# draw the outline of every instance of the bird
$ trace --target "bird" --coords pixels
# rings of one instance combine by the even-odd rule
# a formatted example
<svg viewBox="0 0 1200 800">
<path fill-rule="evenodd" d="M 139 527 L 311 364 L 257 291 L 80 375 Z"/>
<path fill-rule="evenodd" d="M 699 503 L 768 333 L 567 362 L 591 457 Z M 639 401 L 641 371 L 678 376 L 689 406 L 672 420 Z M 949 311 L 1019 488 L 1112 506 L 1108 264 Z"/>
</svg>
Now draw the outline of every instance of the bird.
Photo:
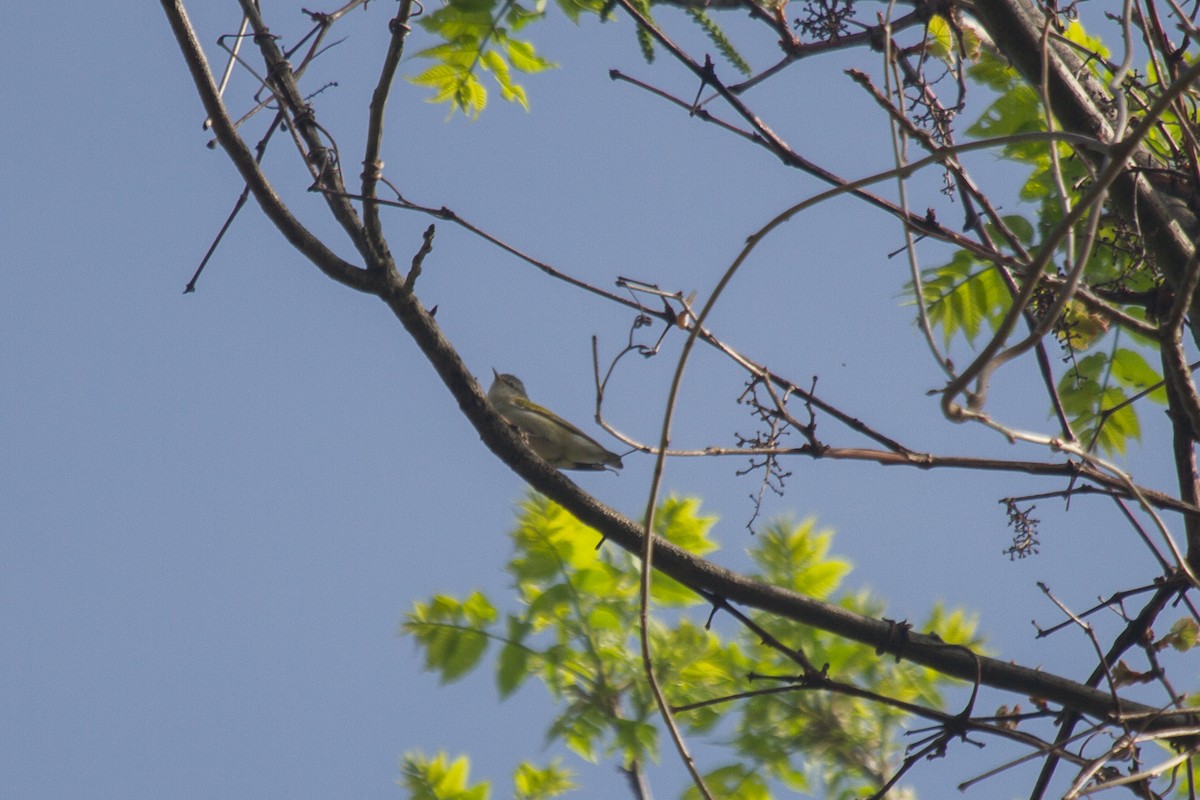
<svg viewBox="0 0 1200 800">
<path fill-rule="evenodd" d="M 620 456 L 608 450 L 579 429 L 547 409 L 529 400 L 524 383 L 512 374 L 502 374 L 493 369 L 494 380 L 488 392 L 488 398 L 502 417 L 517 428 L 534 451 L 544 460 L 558 469 L 600 471 L 610 467 L 620 470 L 623 466 Z"/>
</svg>

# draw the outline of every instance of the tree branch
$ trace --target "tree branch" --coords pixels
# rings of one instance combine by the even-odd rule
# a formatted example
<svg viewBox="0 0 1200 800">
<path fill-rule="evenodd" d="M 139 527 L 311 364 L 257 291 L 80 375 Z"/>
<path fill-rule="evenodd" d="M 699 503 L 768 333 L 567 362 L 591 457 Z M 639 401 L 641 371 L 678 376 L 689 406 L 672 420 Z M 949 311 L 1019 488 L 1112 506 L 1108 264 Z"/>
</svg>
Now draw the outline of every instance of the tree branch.
<svg viewBox="0 0 1200 800">
<path fill-rule="evenodd" d="M 373 283 L 364 271 L 340 258 L 295 218 L 274 189 L 237 131 L 220 97 L 206 58 L 188 18 L 182 0 L 160 0 L 204 107 L 219 141 L 269 219 L 291 244 L 327 275 L 342 284 L 364 292 L 374 292 Z"/>
</svg>

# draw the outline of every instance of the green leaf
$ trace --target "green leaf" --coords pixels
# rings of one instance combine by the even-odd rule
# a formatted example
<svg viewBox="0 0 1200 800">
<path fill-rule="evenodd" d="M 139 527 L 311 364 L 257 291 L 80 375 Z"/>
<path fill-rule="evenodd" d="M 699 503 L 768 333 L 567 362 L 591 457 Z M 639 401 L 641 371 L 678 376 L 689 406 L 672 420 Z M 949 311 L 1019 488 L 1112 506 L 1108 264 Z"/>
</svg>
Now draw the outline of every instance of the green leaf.
<svg viewBox="0 0 1200 800">
<path fill-rule="evenodd" d="M 977 616 L 960 609 L 948 611 L 941 602 L 936 602 L 922 627 L 925 632 L 935 634 L 944 642 L 963 645 L 979 651 L 980 645 L 976 632 L 978 625 Z"/>
<path fill-rule="evenodd" d="M 708 15 L 702 8 L 694 7 L 687 7 L 686 12 L 704 31 L 724 58 L 743 75 L 748 76 L 752 73 L 751 67 L 740 54 L 721 28 Z"/>
<path fill-rule="evenodd" d="M 662 503 L 655 515 L 655 533 L 683 549 L 696 555 L 705 555 L 718 549 L 718 545 L 710 539 L 711 530 L 718 518 L 714 516 L 703 516 L 699 515 L 700 500 L 693 498 L 682 499 L 672 495 Z"/>
<path fill-rule="evenodd" d="M 622 580 L 622 575 L 613 565 L 599 561 L 594 564 L 580 568 L 574 573 L 572 584 L 578 592 L 599 597 L 615 598 L 625 594 L 625 589 L 621 586 Z"/>
<path fill-rule="evenodd" d="M 703 601 L 695 592 L 674 579 L 662 574 L 654 574 L 651 586 L 651 598 L 655 604 L 665 607 L 687 607 L 699 604 Z"/>
<path fill-rule="evenodd" d="M 603 739 L 605 731 L 611 723 L 610 715 L 605 713 L 592 704 L 570 706 L 567 711 L 557 719 L 548 732 L 548 739 L 561 738 L 566 746 L 582 758 L 593 763 L 598 760 L 597 743 Z"/>
<path fill-rule="evenodd" d="M 510 3 L 504 17 L 504 22 L 511 31 L 519 31 L 527 25 L 544 17 L 544 0 L 539 0 L 537 9 L 528 9 L 515 2 Z"/>
<path fill-rule="evenodd" d="M 518 689 L 531 674 L 530 663 L 534 653 L 524 643 L 533 626 L 526 621 L 510 616 L 507 621 L 508 625 L 506 640 L 499 654 L 496 673 L 497 687 L 501 698 L 506 698 Z"/>
<path fill-rule="evenodd" d="M 528 111 L 528 106 L 523 89 L 512 82 L 508 63 L 498 51 L 494 50 L 484 51 L 481 61 L 482 66 L 493 74 L 501 89 L 502 95 L 506 100 L 520 102 Z"/>
<path fill-rule="evenodd" d="M 416 76 L 407 79 L 414 84 L 436 87 L 440 87 L 457 79 L 458 71 L 446 64 L 442 64 L 433 66 Z"/>
<path fill-rule="evenodd" d="M 1022 83 L 1013 85 L 990 105 L 975 123 L 966 130 L 969 135 L 980 138 L 1008 136 L 1019 133 L 1045 130 L 1044 117 L 1040 99 L 1035 89 L 1027 84 Z M 1044 150 L 1046 144 L 1038 144 L 1038 147 Z"/>
<path fill-rule="evenodd" d="M 511 534 L 518 554 L 510 563 L 510 567 L 520 582 L 537 582 L 562 574 L 566 567 L 581 569 L 595 564 L 599 558 L 596 546 L 600 539 L 596 531 L 580 523 L 566 510 L 541 498 L 531 498 L 522 505 L 522 513 L 517 529 Z"/>
<path fill-rule="evenodd" d="M 530 10 L 516 2 L 507 2 L 500 7 L 494 0 L 451 0 L 448 4 L 421 18 L 420 25 L 442 41 L 418 52 L 417 57 L 437 61 L 435 65 L 408 81 L 435 89 L 430 102 L 451 104 L 451 112 L 461 111 L 475 120 L 487 106 L 487 91 L 475 73 L 482 71 L 492 74 L 505 100 L 518 103 L 528 111 L 528 98 L 524 87 L 512 80 L 511 67 L 526 73 L 543 71 L 555 65 L 537 55 L 532 43 L 512 39 L 510 34 L 543 17 L 541 10 Z"/>
<path fill-rule="evenodd" d="M 1112 385 L 1116 377 L 1112 373 L 1110 356 L 1104 353 L 1095 353 L 1077 361 L 1059 382 L 1058 389 L 1064 409 L 1071 417 L 1072 426 L 1077 436 L 1088 446 L 1095 444 L 1108 454 L 1125 454 L 1128 441 L 1140 439 L 1140 425 L 1134 405 L 1125 401 L 1130 399 L 1120 387 Z M 1126 358 L 1128 364 L 1136 364 L 1136 358 Z"/>
<path fill-rule="evenodd" d="M 1200 639 L 1200 627 L 1195 620 L 1189 617 L 1185 617 L 1177 620 L 1172 626 L 1165 640 L 1174 649 L 1179 652 L 1185 652 L 1196 647 L 1198 639 Z"/>
<path fill-rule="evenodd" d="M 487 627 L 495 620 L 496 611 L 483 595 L 476 591 L 464 603 L 445 595 L 435 596 L 429 604 L 416 603 L 412 612 L 406 616 L 403 631 L 412 636 L 425 651 L 425 669 L 439 673 L 443 683 L 451 682 L 461 677 L 475 667 L 488 645 Z"/>
<path fill-rule="evenodd" d="M 797 525 L 784 521 L 773 523 L 756 536 L 756 543 L 749 553 L 762 571 L 762 578 L 771 583 L 795 590 L 818 599 L 825 599 L 831 596 L 851 569 L 850 563 L 844 560 L 826 558 L 832 539 L 832 532 L 827 530 L 819 532 L 815 531 L 815 520 L 810 518 Z"/>
<path fill-rule="evenodd" d="M 1103 337 L 1109 327 L 1108 318 L 1090 309 L 1079 300 L 1072 299 L 1065 305 L 1055 330 L 1059 340 L 1073 351 L 1080 352 L 1088 349 Z"/>
<path fill-rule="evenodd" d="M 1139 352 L 1122 348 L 1115 351 L 1111 359 L 1112 375 L 1121 385 L 1139 394 L 1152 386 L 1158 386 L 1146 396 L 1151 400 L 1162 405 L 1167 405 L 1167 396 L 1162 377 L 1146 360 Z"/>
<path fill-rule="evenodd" d="M 506 55 L 514 68 L 525 73 L 536 73 L 558 67 L 555 63 L 547 60 L 537 54 L 534 45 L 528 42 L 504 38 L 503 43 Z"/>
<path fill-rule="evenodd" d="M 638 25 L 636 29 L 636 37 L 644 59 L 648 63 L 653 63 L 655 57 L 654 38 L 643 26 Z M 653 21 L 649 0 L 631 0 L 633 6 L 648 20 Z"/>
<path fill-rule="evenodd" d="M 719 547 L 711 539 L 709 535 L 717 517 L 698 515 L 699 501 L 694 499 L 682 499 L 670 496 L 660 507 L 655 515 L 655 533 L 697 556 L 712 552 Z M 655 603 L 672 607 L 684 607 L 701 603 L 702 599 L 693 591 L 668 576 L 655 574 L 651 586 L 651 593 Z"/>
<path fill-rule="evenodd" d="M 1011 298 L 1003 279 L 996 267 L 978 262 L 967 251 L 957 251 L 948 264 L 922 271 L 923 299 L 930 324 L 941 329 L 946 347 L 957 334 L 962 333 L 972 345 L 985 324 L 995 330 L 1010 305 Z"/>
<path fill-rule="evenodd" d="M 469 785 L 469 760 L 464 756 L 450 762 L 445 753 L 439 752 L 432 760 L 419 753 L 407 753 L 401 761 L 402 783 L 409 792 L 411 800 L 486 800 L 489 796 L 489 786 L 486 781 L 473 787 Z"/>
<path fill-rule="evenodd" d="M 1083 26 L 1077 18 L 1068 24 L 1062 34 L 1067 39 L 1080 45 L 1084 49 L 1097 55 L 1102 61 L 1110 56 L 1110 52 L 1100 40 L 1087 34 Z"/>
<path fill-rule="evenodd" d="M 564 583 L 549 586 L 537 596 L 529 606 L 529 616 L 533 618 L 540 617 L 551 620 L 556 618 L 561 614 L 567 612 L 574 597 L 574 593 L 571 587 Z"/>
<path fill-rule="evenodd" d="M 657 760 L 657 746 L 658 732 L 655 726 L 644 721 L 623 719 L 615 719 L 613 723 L 615 737 L 614 748 L 621 753 L 624 765 L 649 760 Z"/>
<path fill-rule="evenodd" d="M 1002 58 L 990 49 L 981 49 L 979 60 L 968 68 L 968 74 L 971 79 L 979 82 L 996 94 L 1003 94 L 1022 81 L 1019 74 L 1006 59 Z"/>
<path fill-rule="evenodd" d="M 1027 246 L 1033 244 L 1035 231 L 1033 224 L 1024 216 L 1017 214 L 1012 214 L 1008 215 L 1003 215 L 1001 219 L 1005 225 L 1018 239 L 1023 244 Z"/>
<path fill-rule="evenodd" d="M 749 764 L 735 763 L 712 770 L 704 775 L 705 784 L 717 797 L 738 798 L 742 800 L 769 800 L 771 793 L 761 775 Z M 692 785 L 684 794 L 685 800 L 698 800 L 701 796 L 698 789 Z"/>
<path fill-rule="evenodd" d="M 453 95 L 455 104 L 459 109 L 473 118 L 477 118 L 486 106 L 487 98 L 487 89 L 469 72 L 456 87 Z"/>
<path fill-rule="evenodd" d="M 599 606 L 590 610 L 586 619 L 588 626 L 598 631 L 610 633 L 618 633 L 626 630 L 627 618 L 610 607 Z"/>
<path fill-rule="evenodd" d="M 956 37 L 948 22 L 942 16 L 935 14 L 929 18 L 926 27 L 926 34 L 925 45 L 930 55 L 952 66 L 957 63 L 956 54 L 957 48 Z"/>
<path fill-rule="evenodd" d="M 585 13 L 599 15 L 604 7 L 604 0 L 555 0 L 556 4 L 572 22 L 578 23 L 581 15 Z"/>
<path fill-rule="evenodd" d="M 514 800 L 545 800 L 562 795 L 578 787 L 574 780 L 574 773 L 561 765 L 561 759 L 555 758 L 548 767 L 540 768 L 527 762 L 519 764 L 513 775 L 514 791 Z"/>
</svg>

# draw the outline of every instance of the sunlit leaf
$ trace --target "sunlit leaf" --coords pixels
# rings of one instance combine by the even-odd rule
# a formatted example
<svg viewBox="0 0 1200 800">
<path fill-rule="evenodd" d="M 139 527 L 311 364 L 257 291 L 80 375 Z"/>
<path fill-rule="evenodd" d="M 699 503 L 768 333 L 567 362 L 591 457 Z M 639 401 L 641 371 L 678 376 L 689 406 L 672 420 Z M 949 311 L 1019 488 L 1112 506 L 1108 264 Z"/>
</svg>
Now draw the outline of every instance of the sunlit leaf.
<svg viewBox="0 0 1200 800">
<path fill-rule="evenodd" d="M 578 787 L 574 780 L 574 772 L 562 766 L 561 759 L 556 758 L 547 767 L 539 768 L 527 762 L 519 764 L 513 775 L 514 793 L 514 800 L 548 800 L 562 795 Z"/>
<path fill-rule="evenodd" d="M 419 753 L 407 753 L 401 762 L 402 781 L 412 800 L 485 800 L 490 796 L 489 784 L 485 782 L 473 786 L 469 785 L 469 760 L 466 756 L 450 761 L 446 753 L 439 753 L 431 759 Z"/>
</svg>

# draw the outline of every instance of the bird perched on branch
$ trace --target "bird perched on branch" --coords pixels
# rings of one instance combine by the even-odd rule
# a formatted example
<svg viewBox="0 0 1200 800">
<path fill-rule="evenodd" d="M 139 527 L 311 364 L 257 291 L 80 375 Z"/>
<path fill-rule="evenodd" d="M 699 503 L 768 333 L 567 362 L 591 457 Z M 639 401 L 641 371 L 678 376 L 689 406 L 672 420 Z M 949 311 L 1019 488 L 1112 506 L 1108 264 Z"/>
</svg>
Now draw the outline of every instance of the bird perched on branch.
<svg viewBox="0 0 1200 800">
<path fill-rule="evenodd" d="M 520 431 L 532 449 L 549 464 L 559 469 L 599 471 L 611 467 L 618 469 L 623 467 L 621 457 L 609 451 L 585 433 L 547 409 L 529 400 L 523 382 L 512 374 L 500 374 L 493 369 L 494 381 L 488 392 L 488 397 L 499 413 Z"/>
</svg>

